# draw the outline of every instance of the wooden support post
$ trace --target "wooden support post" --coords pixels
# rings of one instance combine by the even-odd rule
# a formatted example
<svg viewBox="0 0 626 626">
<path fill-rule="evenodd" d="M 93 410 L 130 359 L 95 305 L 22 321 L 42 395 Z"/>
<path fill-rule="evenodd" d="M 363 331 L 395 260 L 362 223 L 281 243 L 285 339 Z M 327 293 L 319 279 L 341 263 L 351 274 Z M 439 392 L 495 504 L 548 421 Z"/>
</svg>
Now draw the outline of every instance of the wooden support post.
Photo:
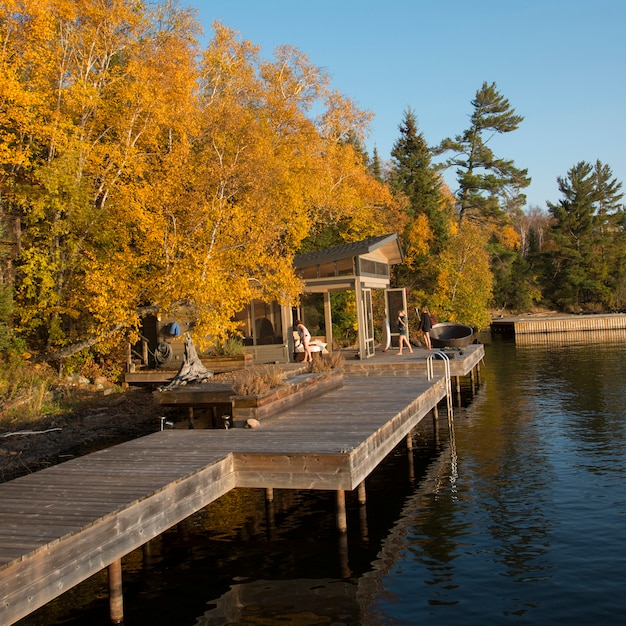
<svg viewBox="0 0 626 626">
<path fill-rule="evenodd" d="M 275 540 L 276 536 L 275 511 L 274 503 L 273 498 L 273 489 L 269 487 L 266 491 L 265 503 L 266 511 L 266 522 L 269 541 Z"/>
<path fill-rule="evenodd" d="M 336 490 L 336 499 L 337 507 L 336 516 L 337 528 L 340 533 L 347 533 L 347 515 L 346 511 L 345 490 Z"/>
<path fill-rule="evenodd" d="M 475 372 L 473 368 L 470 372 L 471 389 L 472 397 L 475 395 Z"/>
<path fill-rule="evenodd" d="M 363 542 L 367 542 L 369 538 L 368 535 L 367 506 L 363 505 L 359 507 L 360 528 L 361 534 L 361 538 Z"/>
<path fill-rule="evenodd" d="M 358 500 L 360 505 L 365 505 L 366 503 L 366 494 L 365 481 L 363 481 L 359 484 L 358 489 Z"/>
<path fill-rule="evenodd" d="M 367 497 L 366 492 L 365 479 L 359 484 L 358 489 L 359 513 L 360 521 L 361 537 L 364 542 L 368 541 L 368 536 L 367 513 L 366 501 Z"/>
<path fill-rule="evenodd" d="M 158 543 L 154 540 L 147 541 L 142 547 L 143 565 L 146 570 L 152 569 L 161 559 L 162 555 L 161 555 Z"/>
<path fill-rule="evenodd" d="M 348 540 L 347 533 L 343 533 L 338 537 L 340 564 L 341 576 L 345 579 L 350 577 L 351 575 L 349 564 Z"/>
<path fill-rule="evenodd" d="M 194 413 L 193 406 L 189 406 L 188 409 L 188 428 L 190 429 L 194 429 Z"/>
<path fill-rule="evenodd" d="M 413 441 L 412 434 L 413 433 L 409 432 L 406 437 L 406 440 L 407 450 L 411 451 L 413 448 Z"/>
<path fill-rule="evenodd" d="M 123 623 L 123 603 L 122 580 L 122 570 L 121 559 L 118 559 L 108 566 L 109 590 L 110 612 L 111 624 L 119 624 Z"/>
</svg>

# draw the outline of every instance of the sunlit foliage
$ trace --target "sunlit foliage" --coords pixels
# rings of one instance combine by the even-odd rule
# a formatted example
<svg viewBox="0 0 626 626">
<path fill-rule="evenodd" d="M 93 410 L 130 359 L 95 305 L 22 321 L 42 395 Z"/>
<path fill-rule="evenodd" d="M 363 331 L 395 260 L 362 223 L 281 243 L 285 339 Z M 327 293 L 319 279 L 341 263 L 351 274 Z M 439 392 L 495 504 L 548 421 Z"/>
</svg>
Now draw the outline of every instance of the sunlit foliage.
<svg viewBox="0 0 626 626">
<path fill-rule="evenodd" d="M 271 58 L 261 57 L 259 48 L 222 24 L 213 24 L 213 36 L 204 51 L 198 45 L 199 26 L 191 12 L 171 3 L 139 3 L 128 0 L 32 0 L 28 3 L 9 1 L 0 6 L 0 107 L 0 186 L 3 220 L 17 224 L 15 293 L 18 329 L 31 343 L 50 348 L 132 338 L 145 311 L 174 312 L 183 310 L 194 319 L 198 334 L 222 338 L 230 331 L 230 317 L 254 296 L 286 303 L 296 301 L 302 288 L 292 268 L 292 258 L 309 235 L 332 226 L 346 241 L 394 230 L 387 208 L 394 202 L 386 186 L 368 172 L 366 161 L 354 144 L 366 137 L 370 115 L 330 88 L 328 75 L 294 47 L 280 47 Z"/>
</svg>

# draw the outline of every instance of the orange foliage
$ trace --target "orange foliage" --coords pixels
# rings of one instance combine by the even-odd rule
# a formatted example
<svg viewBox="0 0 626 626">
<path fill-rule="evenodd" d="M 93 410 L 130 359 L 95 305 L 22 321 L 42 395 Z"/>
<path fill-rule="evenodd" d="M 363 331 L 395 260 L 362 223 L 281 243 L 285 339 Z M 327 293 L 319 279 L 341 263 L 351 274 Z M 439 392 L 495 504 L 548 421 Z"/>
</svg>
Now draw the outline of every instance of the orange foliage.
<svg viewBox="0 0 626 626">
<path fill-rule="evenodd" d="M 182 306 L 196 314 L 198 332 L 222 336 L 230 327 L 230 317 L 254 295 L 290 303 L 302 288 L 292 269 L 292 258 L 307 235 L 319 225 L 348 224 L 343 236 L 356 239 L 389 231 L 401 223 L 388 188 L 371 176 L 351 140 L 365 138 L 371 115 L 356 108 L 349 99 L 330 89 L 328 76 L 299 51 L 287 46 L 278 49 L 273 59 L 260 61 L 258 47 L 216 22 L 213 37 L 201 55 L 195 36 L 201 31 L 189 12 L 169 3 L 155 5 L 127 0 L 31 0 L 27 3 L 10 0 L 0 6 L 0 107 L 0 187 L 5 207 L 21 225 L 16 293 L 22 330 L 57 346 L 115 328 L 138 328 L 140 307 L 150 304 L 167 313 Z"/>
</svg>

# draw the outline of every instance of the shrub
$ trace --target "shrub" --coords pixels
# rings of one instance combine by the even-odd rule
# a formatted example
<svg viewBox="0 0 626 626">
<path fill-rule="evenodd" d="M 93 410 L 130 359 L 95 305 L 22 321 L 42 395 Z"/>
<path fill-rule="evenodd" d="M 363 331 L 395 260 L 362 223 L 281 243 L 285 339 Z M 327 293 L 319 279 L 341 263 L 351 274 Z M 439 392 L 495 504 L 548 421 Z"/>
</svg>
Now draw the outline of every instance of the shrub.
<svg viewBox="0 0 626 626">
<path fill-rule="evenodd" d="M 71 356 L 63 361 L 63 372 L 66 374 L 78 374 L 92 381 L 99 377 L 103 377 L 113 383 L 118 383 L 123 382 L 124 374 L 126 366 L 124 348 L 116 346 L 114 349 L 101 352 L 94 348 L 89 350 L 85 350 Z"/>
<path fill-rule="evenodd" d="M 237 337 L 227 337 L 224 341 L 218 340 L 209 354 L 213 356 L 238 356 L 244 353 L 244 346 L 241 338 Z"/>
</svg>

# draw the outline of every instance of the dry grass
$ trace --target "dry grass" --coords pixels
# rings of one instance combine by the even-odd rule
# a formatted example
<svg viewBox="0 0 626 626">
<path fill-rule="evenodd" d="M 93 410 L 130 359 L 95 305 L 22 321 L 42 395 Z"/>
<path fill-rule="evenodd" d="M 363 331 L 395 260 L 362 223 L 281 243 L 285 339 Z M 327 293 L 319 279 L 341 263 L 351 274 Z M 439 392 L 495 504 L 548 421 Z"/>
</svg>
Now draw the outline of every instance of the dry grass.
<svg viewBox="0 0 626 626">
<path fill-rule="evenodd" d="M 345 360 L 340 352 L 333 352 L 326 354 L 321 354 L 313 359 L 311 366 L 311 371 L 314 373 L 318 373 L 343 367 Z"/>
<path fill-rule="evenodd" d="M 0 371 L 0 425 L 7 426 L 16 425 L 29 422 L 43 415 L 50 415 L 62 410 L 62 405 L 66 395 L 63 385 L 54 371 L 50 368 L 38 365 L 30 366 L 17 366 L 13 363 L 3 365 Z"/>
<path fill-rule="evenodd" d="M 269 391 L 274 388 L 284 385 L 284 377 L 280 370 L 271 366 L 259 366 L 238 373 L 233 382 L 233 392 L 238 395 L 244 396 L 251 395 L 261 395 Z"/>
<path fill-rule="evenodd" d="M 74 377 L 60 377 L 54 369 L 47 365 L 21 362 L 3 362 L 0 366 L 0 426 L 11 429 L 17 428 L 24 424 L 32 424 L 40 420 L 70 413 L 89 403 L 97 392 L 101 395 L 101 386 L 78 382 Z M 108 381 L 107 386 L 115 386 Z"/>
</svg>

